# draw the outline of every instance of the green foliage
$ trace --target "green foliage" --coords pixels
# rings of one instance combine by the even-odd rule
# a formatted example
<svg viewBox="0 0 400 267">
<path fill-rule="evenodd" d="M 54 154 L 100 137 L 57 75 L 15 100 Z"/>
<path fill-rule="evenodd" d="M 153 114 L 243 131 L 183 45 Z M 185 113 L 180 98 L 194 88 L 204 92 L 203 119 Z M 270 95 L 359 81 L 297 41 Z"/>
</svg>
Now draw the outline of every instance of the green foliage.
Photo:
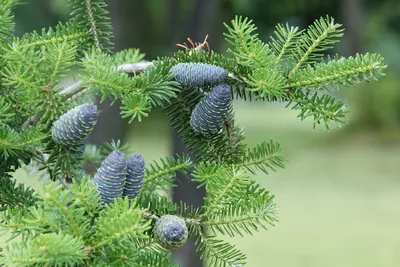
<svg viewBox="0 0 400 267">
<path fill-rule="evenodd" d="M 87 257 L 83 250 L 83 245 L 82 241 L 70 235 L 50 233 L 40 235 L 35 238 L 28 241 L 23 247 L 19 247 L 14 244 L 5 246 L 5 252 L 8 253 L 9 257 L 3 259 L 1 262 L 7 266 L 25 266 L 33 264 L 36 265 L 44 265 L 46 266 L 71 264 L 75 265 L 84 263 L 84 261 Z"/>
<path fill-rule="evenodd" d="M 318 93 L 302 92 L 296 92 L 292 97 L 291 101 L 286 105 L 288 106 L 294 103 L 291 109 L 300 111 L 298 117 L 303 120 L 309 117 L 312 117 L 314 122 L 313 121 L 314 129 L 317 124 L 323 123 L 326 129 L 329 129 L 329 123 L 332 121 L 338 122 L 340 126 L 342 123 L 343 125 L 346 112 L 346 105 L 340 100 L 338 100 L 333 97 L 328 95 L 324 95 L 320 96 Z"/>
<path fill-rule="evenodd" d="M 383 59 L 379 54 L 368 54 L 363 55 L 357 54 L 353 59 L 353 57 L 330 60 L 326 63 L 317 63 L 312 67 L 309 65 L 295 73 L 292 77 L 293 82 L 288 85 L 292 88 L 303 87 L 320 90 L 333 88 L 337 89 L 341 86 L 348 86 L 360 83 L 364 81 L 377 80 L 379 77 L 384 75 L 383 70 L 387 67 L 383 63 Z"/>
<path fill-rule="evenodd" d="M 270 45 L 279 60 L 283 60 L 288 58 L 292 55 L 295 48 L 298 40 L 303 31 L 299 31 L 297 27 L 289 26 L 289 24 L 284 25 L 278 24 L 275 31 L 275 37 L 271 37 L 272 41 Z"/>
<path fill-rule="evenodd" d="M 173 185 L 173 181 L 177 172 L 182 172 L 180 173 L 186 174 L 188 169 L 192 167 L 193 163 L 190 158 L 186 155 L 177 156 L 175 157 L 168 157 L 164 159 L 162 157 L 159 162 L 155 161 L 152 163 L 150 163 L 146 169 L 145 176 L 143 183 L 143 187 L 142 191 L 153 191 L 156 189 L 161 189 L 168 190 L 171 185 Z"/>
<path fill-rule="evenodd" d="M 9 40 L 14 29 L 14 24 L 15 26 L 14 20 L 13 7 L 17 5 L 19 1 L 15 0 L 3 0 L 1 1 L 0 2 L 0 43 L 3 43 Z"/>
<path fill-rule="evenodd" d="M 277 171 L 276 170 L 277 167 L 284 168 L 283 157 L 283 152 L 281 151 L 280 144 L 271 141 L 269 142 L 264 142 L 260 144 L 255 147 L 248 149 L 239 166 L 246 167 L 250 172 L 254 173 L 256 168 L 262 171 L 267 174 L 269 174 L 269 170 Z"/>
<path fill-rule="evenodd" d="M 211 266 L 221 267 L 224 266 L 239 266 L 245 264 L 246 257 L 243 253 L 238 250 L 233 246 L 229 244 L 214 238 L 207 237 L 203 235 L 199 235 L 201 236 L 196 240 L 196 244 L 199 248 L 197 250 L 201 253 L 201 257 L 205 262 Z"/>
<path fill-rule="evenodd" d="M 108 11 L 106 8 L 107 6 L 105 2 L 101 0 L 69 0 L 71 6 L 73 10 L 71 14 L 72 20 L 82 27 L 86 29 L 91 36 L 93 43 L 97 49 L 102 49 L 109 50 L 112 45 L 111 37 L 113 37 L 111 21 L 108 15 Z"/>
<path fill-rule="evenodd" d="M 41 132 L 39 128 L 33 128 L 27 131 L 17 132 L 9 126 L 0 126 L 0 159 L 5 165 L 9 167 L 13 166 L 17 169 L 21 164 L 20 160 L 26 164 L 30 162 L 31 155 L 34 151 L 36 146 L 41 143 L 46 136 Z"/>
<path fill-rule="evenodd" d="M 0 212 L 10 208 L 17 206 L 23 206 L 28 207 L 34 205 L 37 199 L 34 190 L 30 188 L 25 188 L 23 184 L 19 184 L 16 187 L 16 181 L 8 175 L 2 174 L 0 177 L 0 193 L 1 191 L 0 198 Z"/>
<path fill-rule="evenodd" d="M 138 49 L 126 49 L 115 53 L 115 63 L 118 65 L 127 64 L 131 64 L 141 62 L 144 60 L 145 54 L 140 52 L 140 50 Z"/>
<path fill-rule="evenodd" d="M 4 99 L 0 99 L 0 126 L 5 126 L 11 121 L 13 116 L 12 112 L 12 108 L 11 103 L 8 102 Z"/>
<path fill-rule="evenodd" d="M 42 32 L 40 34 L 36 32 L 27 33 L 21 38 L 14 38 L 13 43 L 17 45 L 22 48 L 42 48 L 46 47 L 51 44 L 54 45 L 58 44 L 67 43 L 72 46 L 76 46 L 80 48 L 84 49 L 91 45 L 88 36 L 87 31 L 74 22 L 69 22 L 63 23 L 59 22 L 54 29 L 50 28 L 46 30 L 47 29 L 42 29 Z"/>
<path fill-rule="evenodd" d="M 292 69 L 289 74 L 289 78 L 290 77 L 306 64 L 309 63 L 314 63 L 325 54 L 321 53 L 333 47 L 332 45 L 338 42 L 343 35 L 343 30 L 341 27 L 342 25 L 334 22 L 334 19 L 328 16 L 325 18 L 321 18 L 315 21 L 314 24 L 309 26 L 309 27 L 301 36 L 296 42 L 296 45 L 294 51 L 294 57 L 297 61 L 296 65 Z"/>
<path fill-rule="evenodd" d="M 73 9 L 70 20 L 55 27 L 27 34 L 19 38 L 12 35 L 14 25 L 12 9 L 19 1 L 0 0 L 0 210 L 0 229 L 14 241 L 5 247 L 0 262 L 8 266 L 57 266 L 74 265 L 97 266 L 175 266 L 170 252 L 161 246 L 161 241 L 154 237 L 154 227 L 163 215 L 178 216 L 189 237 L 195 240 L 201 258 L 211 266 L 239 266 L 245 263 L 246 256 L 228 243 L 220 241 L 217 235 L 238 235 L 253 234 L 261 228 L 266 229 L 278 221 L 277 208 L 272 194 L 253 181 L 249 175 L 259 170 L 267 174 L 285 166 L 280 145 L 274 141 L 264 142 L 252 148 L 246 148 L 244 130 L 236 124 L 234 111 L 230 107 L 219 128 L 205 137 L 196 133 L 190 123 L 195 108 L 202 99 L 212 99 L 211 86 L 189 68 L 180 74 L 181 69 L 173 66 L 194 66 L 198 72 L 200 66 L 214 66 L 206 71 L 207 80 L 225 84 L 233 99 L 287 102 L 287 106 L 299 112 L 301 120 L 312 116 L 314 125 L 323 123 L 327 129 L 331 122 L 343 123 L 345 118 L 345 104 L 331 95 L 330 90 L 380 78 L 385 68 L 382 57 L 376 54 L 368 54 L 345 58 L 325 56 L 325 52 L 342 38 L 342 27 L 329 17 L 319 19 L 305 31 L 289 25 L 278 25 L 269 44 L 258 38 L 256 26 L 247 18 L 237 17 L 227 26 L 226 41 L 231 45 L 227 54 L 207 53 L 199 47 L 177 52 L 171 57 L 163 57 L 150 62 L 144 62 L 144 55 L 137 49 L 127 49 L 111 55 L 112 29 L 105 2 L 101 0 L 69 1 Z M 111 151 L 119 150 L 129 154 L 129 148 L 118 141 L 107 142 L 101 148 L 88 144 L 83 147 L 82 140 L 69 146 L 57 144 L 51 137 L 51 126 L 66 111 L 97 97 L 121 102 L 121 117 L 140 121 L 156 108 L 166 109 L 172 127 L 194 156 L 178 155 L 147 164 L 142 190 L 129 199 L 121 195 L 104 205 L 92 178 L 100 163 Z M 192 177 L 192 181 L 205 188 L 208 193 L 201 207 L 195 208 L 183 202 L 173 203 L 169 195 L 171 186 L 175 186 L 177 171 Z M 16 183 L 10 175 L 23 164 L 28 165 L 44 173 L 53 181 L 44 185 L 42 195 Z M 202 127 L 208 127 L 214 122 L 218 99 L 213 98 L 207 107 L 210 114 L 202 113 Z M 59 84 L 77 66 L 81 67 L 78 74 L 81 80 L 64 88 Z M 71 136 L 83 128 L 61 124 Z M 113 172 L 103 170 L 102 176 L 109 175 Z M 104 178 L 104 188 L 110 186 Z M 188 78 L 196 82 L 185 83 Z"/>
</svg>

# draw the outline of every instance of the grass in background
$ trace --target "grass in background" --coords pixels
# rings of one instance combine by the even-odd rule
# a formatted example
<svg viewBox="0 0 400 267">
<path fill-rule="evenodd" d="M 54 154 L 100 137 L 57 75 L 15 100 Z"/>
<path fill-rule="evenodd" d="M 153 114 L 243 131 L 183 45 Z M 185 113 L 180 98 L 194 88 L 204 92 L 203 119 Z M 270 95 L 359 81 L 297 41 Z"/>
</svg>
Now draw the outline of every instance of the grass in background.
<svg viewBox="0 0 400 267">
<path fill-rule="evenodd" d="M 336 129 L 326 133 L 321 127 L 313 131 L 311 121 L 301 122 L 293 112 L 280 105 L 269 105 L 254 103 L 237 103 L 236 108 L 237 122 L 245 128 L 248 145 L 254 145 L 264 140 L 272 139 L 280 142 L 285 153 L 286 168 L 268 176 L 261 174 L 255 177 L 262 185 L 276 195 L 276 202 L 279 206 L 281 221 L 267 231 L 263 230 L 253 236 L 239 237 L 230 240 L 248 255 L 248 267 L 266 266 L 293 267 L 305 266 L 310 267 L 377 267 L 395 267 L 400 261 L 400 178 L 398 170 L 400 161 L 400 143 L 382 143 L 368 133 L 345 135 L 343 129 Z M 168 155 L 171 147 L 167 118 L 161 115 L 151 114 L 149 118 L 144 120 L 140 125 L 134 124 L 126 139 L 131 142 L 132 152 L 143 154 L 147 162 Z M 17 178 L 37 188 L 38 184 L 34 178 L 27 178 L 23 171 L 18 171 Z"/>
</svg>

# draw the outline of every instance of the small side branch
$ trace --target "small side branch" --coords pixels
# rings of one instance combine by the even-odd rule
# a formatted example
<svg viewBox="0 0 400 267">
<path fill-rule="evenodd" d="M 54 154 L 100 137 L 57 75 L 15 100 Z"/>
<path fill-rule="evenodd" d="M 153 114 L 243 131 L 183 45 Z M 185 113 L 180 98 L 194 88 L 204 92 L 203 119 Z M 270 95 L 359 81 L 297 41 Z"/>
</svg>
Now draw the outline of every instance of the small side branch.
<svg viewBox="0 0 400 267">
<path fill-rule="evenodd" d="M 116 68 L 117 71 L 121 71 L 127 73 L 138 73 L 143 71 L 153 66 L 153 62 L 138 62 L 140 63 L 128 64 L 124 64 L 117 67 Z M 63 90 L 58 93 L 65 96 L 61 100 L 66 101 L 70 99 L 75 95 L 79 93 L 85 89 L 84 85 L 82 80 L 80 80 L 75 83 L 67 87 Z M 39 120 L 40 119 L 38 115 L 36 115 L 29 117 L 22 125 L 22 129 L 26 130 L 27 129 L 31 126 L 33 126 L 37 124 Z"/>
</svg>

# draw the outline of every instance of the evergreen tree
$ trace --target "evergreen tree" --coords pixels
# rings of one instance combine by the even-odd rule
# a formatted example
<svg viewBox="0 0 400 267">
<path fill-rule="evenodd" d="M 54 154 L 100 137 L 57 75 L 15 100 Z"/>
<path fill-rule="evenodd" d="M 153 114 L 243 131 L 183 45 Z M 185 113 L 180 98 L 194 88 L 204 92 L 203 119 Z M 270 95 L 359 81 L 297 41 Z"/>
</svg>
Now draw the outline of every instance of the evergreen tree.
<svg viewBox="0 0 400 267">
<path fill-rule="evenodd" d="M 231 45 L 226 55 L 204 50 L 205 44 L 193 44 L 169 57 L 161 57 L 151 61 L 144 61 L 144 55 L 134 48 L 112 54 L 112 29 L 104 0 L 69 0 L 73 10 L 70 21 L 42 31 L 25 34 L 22 38 L 13 36 L 13 10 L 20 0 L 0 0 L 0 189 L 1 227 L 12 239 L 2 250 L 0 262 L 7 266 L 174 266 L 170 252 L 190 238 L 194 239 L 202 259 L 211 266 L 242 266 L 247 257 L 232 245 L 219 239 L 219 234 L 232 236 L 256 233 L 259 228 L 268 228 L 277 222 L 277 208 L 272 194 L 249 177 L 257 170 L 268 173 L 284 166 L 283 153 L 277 141 L 267 141 L 249 149 L 244 142 L 243 129 L 236 124 L 232 101 L 237 99 L 288 102 L 287 106 L 298 111 L 301 119 L 312 117 L 315 125 L 322 124 L 328 129 L 331 122 L 343 123 L 346 111 L 344 103 L 330 95 L 331 90 L 379 78 L 385 68 L 382 57 L 376 54 L 357 55 L 353 57 L 324 57 L 324 52 L 341 39 L 343 30 L 331 17 L 321 18 L 304 30 L 288 25 L 278 25 L 268 44 L 259 39 L 253 21 L 239 16 L 226 25 L 226 41 Z M 114 141 L 99 147 L 81 143 L 93 128 L 101 112 L 97 111 L 94 95 L 122 101 L 121 116 L 131 121 L 144 119 L 156 107 L 164 108 L 170 119 L 170 123 L 196 158 L 195 162 L 184 154 L 149 163 L 140 155 L 126 155 L 126 145 Z M 190 173 L 199 187 L 205 187 L 208 194 L 204 206 L 197 208 L 181 203 L 173 203 L 165 192 L 174 185 L 176 172 Z M 11 174 L 22 167 L 38 170 L 51 181 L 43 185 L 43 192 L 37 192 L 15 181 Z M 59 82 L 76 66 L 80 67 L 80 81 L 63 88 Z M 96 175 L 87 174 L 82 166 L 89 163 L 99 166 Z"/>
</svg>

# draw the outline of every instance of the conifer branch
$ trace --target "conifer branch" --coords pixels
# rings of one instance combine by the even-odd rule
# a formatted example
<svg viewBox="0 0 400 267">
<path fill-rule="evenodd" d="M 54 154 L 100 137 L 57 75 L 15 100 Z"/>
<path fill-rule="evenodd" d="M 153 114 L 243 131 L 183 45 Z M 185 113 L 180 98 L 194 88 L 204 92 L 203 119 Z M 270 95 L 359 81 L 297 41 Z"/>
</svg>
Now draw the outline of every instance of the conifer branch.
<svg viewBox="0 0 400 267">
<path fill-rule="evenodd" d="M 298 60 L 298 61 L 289 74 L 289 79 L 295 73 L 299 70 L 302 65 L 308 62 L 313 63 L 315 60 L 315 58 L 322 56 L 321 51 L 331 48 L 331 45 L 339 41 L 339 38 L 343 36 L 343 29 L 341 29 L 341 24 L 334 23 L 334 19 L 327 16 L 326 18 L 321 18 L 315 21 L 300 38 L 296 45 L 295 52 L 295 56 Z"/>
<path fill-rule="evenodd" d="M 294 88 L 301 87 L 321 89 L 332 87 L 337 87 L 340 85 L 350 85 L 373 79 L 377 80 L 377 77 L 384 75 L 383 70 L 387 67 L 383 63 L 383 58 L 376 54 L 367 54 L 363 55 L 357 54 L 355 57 L 343 58 L 336 60 L 331 60 L 326 63 L 317 63 L 312 67 L 308 66 L 292 76 L 292 81 L 287 87 Z"/>
<path fill-rule="evenodd" d="M 284 168 L 283 158 L 283 154 L 279 144 L 272 141 L 268 142 L 264 142 L 252 148 L 249 148 L 242 160 L 243 161 L 235 166 L 240 167 L 245 167 L 254 174 L 254 166 L 269 175 L 269 170 L 276 171 L 275 167 Z"/>
<path fill-rule="evenodd" d="M 72 98 L 87 88 L 85 85 L 84 81 L 80 80 L 60 91 L 59 94 L 63 95 L 62 100 L 62 101 L 66 101 Z M 138 62 L 140 63 L 128 64 L 124 64 L 116 68 L 118 70 L 125 71 L 123 72 L 130 73 L 136 73 L 144 71 L 149 68 L 153 66 L 153 62 Z M 37 125 L 35 124 L 39 122 L 39 116 L 35 115 L 28 118 L 22 125 L 22 129 L 27 129 L 32 126 Z M 27 86 L 29 85 L 28 83 Z"/>
<path fill-rule="evenodd" d="M 159 178 L 172 174 L 174 174 L 179 171 L 183 172 L 192 166 L 192 162 L 189 157 L 184 155 L 177 158 L 172 158 L 160 159 L 161 163 L 161 164 L 157 162 L 153 162 L 146 170 L 146 174 L 143 183 L 145 185 Z"/>
<path fill-rule="evenodd" d="M 211 266 L 240 266 L 245 264 L 246 257 L 243 253 L 238 250 L 233 246 L 229 244 L 211 237 L 206 236 L 200 233 L 199 237 L 196 241 L 197 249 L 201 254 L 201 258 L 205 260 Z"/>
<path fill-rule="evenodd" d="M 76 237 L 80 238 L 83 234 L 80 229 L 80 228 L 75 220 L 72 216 L 72 214 L 68 212 L 68 207 L 62 205 L 58 199 L 54 197 L 51 193 L 47 192 L 44 196 L 45 199 L 47 199 L 57 207 L 58 207 L 63 214 L 67 220 L 69 224 L 72 228 L 74 232 Z"/>
</svg>

